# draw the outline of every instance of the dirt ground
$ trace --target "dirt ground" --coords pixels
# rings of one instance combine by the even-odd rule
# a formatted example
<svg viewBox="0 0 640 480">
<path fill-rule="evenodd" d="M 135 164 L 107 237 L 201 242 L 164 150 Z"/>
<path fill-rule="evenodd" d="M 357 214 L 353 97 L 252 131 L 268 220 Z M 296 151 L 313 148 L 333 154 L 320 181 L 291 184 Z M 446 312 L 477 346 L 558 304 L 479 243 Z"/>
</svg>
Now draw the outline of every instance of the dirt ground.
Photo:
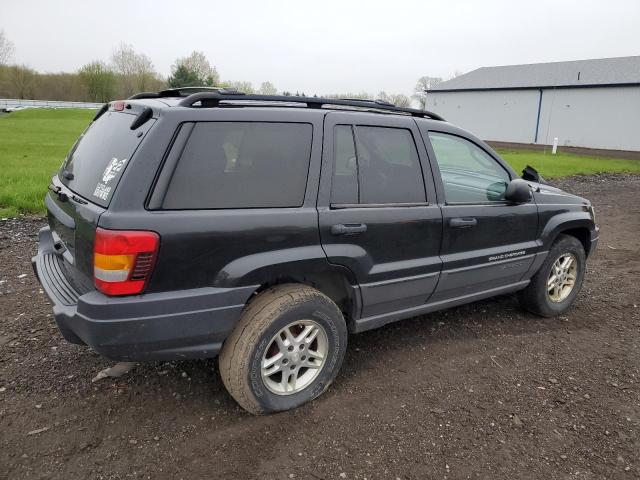
<svg viewBox="0 0 640 480">
<path fill-rule="evenodd" d="M 53 324 L 50 308 L 33 275 L 29 261 L 36 249 L 36 234 L 42 219 L 0 221 L 0 478 L 122 479 L 127 478 L 405 479 L 444 478 L 529 479 L 640 478 L 640 176 L 619 175 L 577 178 L 554 182 L 557 186 L 592 199 L 602 231 L 599 249 L 589 263 L 585 285 L 574 307 L 561 318 L 543 319 L 520 311 L 514 296 L 506 296 L 402 322 L 349 338 L 348 354 L 338 379 L 321 398 L 295 411 L 264 417 L 252 417 L 240 410 L 223 389 L 214 361 L 143 364 L 120 379 L 90 380 L 109 363 L 86 348 L 65 343 Z"/>
</svg>

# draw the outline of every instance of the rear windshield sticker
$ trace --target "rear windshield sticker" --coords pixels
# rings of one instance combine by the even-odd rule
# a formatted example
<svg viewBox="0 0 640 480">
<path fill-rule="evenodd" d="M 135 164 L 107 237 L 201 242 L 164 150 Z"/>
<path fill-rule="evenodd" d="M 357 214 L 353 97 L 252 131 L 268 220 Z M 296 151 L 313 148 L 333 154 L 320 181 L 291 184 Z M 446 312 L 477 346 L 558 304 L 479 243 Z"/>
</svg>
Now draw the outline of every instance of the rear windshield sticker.
<svg viewBox="0 0 640 480">
<path fill-rule="evenodd" d="M 111 191 L 111 187 L 106 185 L 103 183 L 98 183 L 93 193 L 93 196 L 106 201 L 108 198 L 110 191 Z"/>
<path fill-rule="evenodd" d="M 109 184 L 118 174 L 123 168 L 127 160 L 126 158 L 121 160 L 113 157 L 105 169 L 102 176 L 102 182 L 98 183 L 93 193 L 94 196 L 103 200 L 107 200 L 112 188 Z"/>
<path fill-rule="evenodd" d="M 105 184 L 108 184 L 112 179 L 116 177 L 118 173 L 122 170 L 127 160 L 127 158 L 120 160 L 114 157 L 109 163 L 105 169 L 103 174 L 102 179 Z"/>
</svg>

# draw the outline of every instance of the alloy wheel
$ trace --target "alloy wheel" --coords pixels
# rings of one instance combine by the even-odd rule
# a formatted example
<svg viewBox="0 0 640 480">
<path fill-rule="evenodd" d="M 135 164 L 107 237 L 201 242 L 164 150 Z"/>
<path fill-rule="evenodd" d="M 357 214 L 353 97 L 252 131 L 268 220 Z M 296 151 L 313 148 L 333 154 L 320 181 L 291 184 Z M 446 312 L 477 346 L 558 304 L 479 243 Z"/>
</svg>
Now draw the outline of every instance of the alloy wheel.
<svg viewBox="0 0 640 480">
<path fill-rule="evenodd" d="M 569 296 L 575 285 L 577 277 L 577 267 L 578 263 L 576 257 L 571 253 L 564 253 L 554 263 L 548 278 L 547 285 L 547 290 L 549 298 L 552 302 L 558 303 L 563 301 Z"/>
<path fill-rule="evenodd" d="M 323 327 L 313 320 L 300 320 L 291 323 L 274 335 L 266 349 L 261 362 L 261 377 L 264 384 L 271 392 L 280 395 L 289 395 L 299 392 L 311 384 L 323 368 L 328 352 L 328 340 L 327 335 Z"/>
</svg>

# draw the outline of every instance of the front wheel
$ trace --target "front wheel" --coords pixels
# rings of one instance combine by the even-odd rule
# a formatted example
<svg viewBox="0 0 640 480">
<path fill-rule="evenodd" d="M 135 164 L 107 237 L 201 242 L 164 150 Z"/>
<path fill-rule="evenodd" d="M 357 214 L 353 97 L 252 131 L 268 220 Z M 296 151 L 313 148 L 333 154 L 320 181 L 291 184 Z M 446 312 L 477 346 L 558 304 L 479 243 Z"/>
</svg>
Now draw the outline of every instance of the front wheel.
<svg viewBox="0 0 640 480">
<path fill-rule="evenodd" d="M 220 373 L 224 384 L 231 396 L 246 410 L 254 414 L 263 414 L 295 408 L 323 393 L 335 378 L 342 363 L 346 351 L 347 329 L 343 316 L 336 304 L 320 292 L 306 285 L 286 284 L 265 290 L 250 302 L 234 331 L 225 342 L 219 358 Z"/>
<path fill-rule="evenodd" d="M 566 235 L 561 235 L 553 244 L 545 261 L 538 271 L 532 278 L 530 284 L 523 290 L 519 292 L 519 300 L 524 308 L 541 316 L 548 317 L 558 315 L 566 311 L 572 304 L 581 289 L 584 277 L 586 264 L 586 257 L 583 245 L 574 237 Z"/>
</svg>

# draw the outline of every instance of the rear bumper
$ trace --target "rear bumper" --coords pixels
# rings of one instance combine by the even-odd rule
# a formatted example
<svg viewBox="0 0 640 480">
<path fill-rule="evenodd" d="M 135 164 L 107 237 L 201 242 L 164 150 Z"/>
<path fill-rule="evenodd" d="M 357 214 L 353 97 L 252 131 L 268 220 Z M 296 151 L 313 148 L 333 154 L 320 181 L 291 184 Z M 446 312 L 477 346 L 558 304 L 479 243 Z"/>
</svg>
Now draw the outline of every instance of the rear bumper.
<svg viewBox="0 0 640 480">
<path fill-rule="evenodd" d="M 55 253 L 49 226 L 40 231 L 38 254 L 32 260 L 34 270 L 45 291 L 52 302 L 55 321 L 64 338 L 73 343 L 86 344 L 102 355 L 113 360 L 124 361 L 169 360 L 212 357 L 218 354 L 224 341 L 234 328 L 246 302 L 256 287 L 220 288 L 210 287 L 162 293 L 154 293 L 124 297 L 108 297 L 95 290 L 82 294 L 67 280 L 59 262 L 64 261 Z"/>
</svg>

